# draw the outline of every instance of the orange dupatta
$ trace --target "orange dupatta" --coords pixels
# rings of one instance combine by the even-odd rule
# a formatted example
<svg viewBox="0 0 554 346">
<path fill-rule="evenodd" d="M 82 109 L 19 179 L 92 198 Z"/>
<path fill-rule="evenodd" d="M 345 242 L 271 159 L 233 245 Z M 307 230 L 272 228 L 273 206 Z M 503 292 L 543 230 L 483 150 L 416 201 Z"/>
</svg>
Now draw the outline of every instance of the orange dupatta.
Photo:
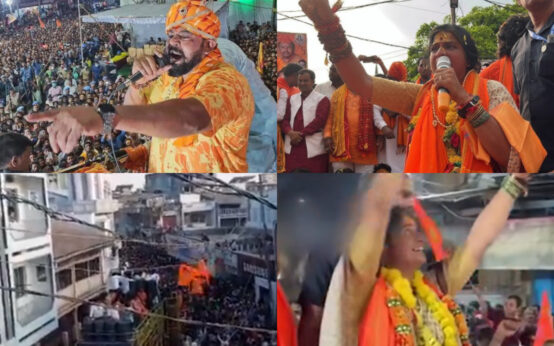
<svg viewBox="0 0 554 346">
<path fill-rule="evenodd" d="M 386 111 L 382 110 L 382 116 L 388 127 L 394 130 L 395 125 L 398 124 L 396 134 L 397 146 L 399 147 L 408 145 L 408 137 L 409 135 L 407 131 L 409 123 L 409 120 L 403 116 L 399 114 L 395 117 L 389 116 Z"/>
<path fill-rule="evenodd" d="M 430 81 L 424 85 L 418 95 L 412 115 L 419 118 L 412 134 L 406 161 L 405 172 L 420 173 L 448 173 L 448 158 L 445 146 L 442 140 L 444 129 L 441 125 L 433 126 L 433 109 L 431 97 L 435 98 L 433 103 L 437 104 L 437 91 Z M 479 96 L 483 106 L 498 123 L 511 146 L 517 153 L 521 160 L 522 166 L 528 172 L 537 172 L 546 156 L 546 152 L 536 134 L 531 127 L 512 106 L 505 102 L 490 110 L 487 86 L 487 80 L 479 77 L 476 72 L 470 71 L 466 76 L 463 85 L 468 93 Z M 460 122 L 461 173 L 478 172 L 484 173 L 493 172 L 492 162 L 490 156 L 483 147 L 471 125 L 464 118 Z M 445 115 L 436 108 L 435 112 L 441 122 L 445 124 Z"/>
<path fill-rule="evenodd" d="M 285 154 L 283 136 L 281 130 L 280 123 L 277 126 L 277 173 L 285 173 Z M 287 93 L 288 97 L 289 97 L 300 92 L 300 90 L 296 87 L 290 87 L 282 76 L 277 79 L 278 95 L 280 89 L 284 89 Z"/>
<path fill-rule="evenodd" d="M 510 56 L 506 56 L 501 58 L 499 80 L 508 90 L 512 96 L 517 106 L 519 107 L 519 96 L 514 91 L 513 71 L 513 67 L 512 62 Z"/>
<path fill-rule="evenodd" d="M 491 79 L 496 80 L 503 84 L 507 89 L 511 95 L 515 102 L 519 108 L 519 95 L 514 92 L 513 69 L 513 65 L 510 56 L 504 56 L 491 64 L 480 73 L 480 77 L 487 79 Z"/>
<path fill-rule="evenodd" d="M 367 309 L 366 309 L 358 331 L 358 346 L 395 346 L 399 345 L 406 346 L 416 346 L 417 343 L 411 330 L 396 332 L 395 325 L 401 326 L 410 322 L 404 319 L 393 309 L 397 309 L 400 298 L 392 286 L 388 286 L 383 276 L 380 276 L 374 286 Z M 468 335 L 468 331 L 464 316 L 456 303 L 448 296 L 441 292 L 439 288 L 424 278 L 424 282 L 431 290 L 435 292 L 441 301 L 448 306 L 448 308 L 455 318 L 460 338 L 462 342 L 462 346 L 470 346 Z"/>
<path fill-rule="evenodd" d="M 390 345 L 394 345 L 395 336 L 395 332 L 393 328 L 391 328 L 392 322 L 389 317 L 389 310 L 387 304 L 387 284 L 384 277 L 380 276 L 373 288 L 368 307 L 361 322 L 358 334 L 358 346 L 367 346 L 380 345 L 385 346 Z"/>
</svg>

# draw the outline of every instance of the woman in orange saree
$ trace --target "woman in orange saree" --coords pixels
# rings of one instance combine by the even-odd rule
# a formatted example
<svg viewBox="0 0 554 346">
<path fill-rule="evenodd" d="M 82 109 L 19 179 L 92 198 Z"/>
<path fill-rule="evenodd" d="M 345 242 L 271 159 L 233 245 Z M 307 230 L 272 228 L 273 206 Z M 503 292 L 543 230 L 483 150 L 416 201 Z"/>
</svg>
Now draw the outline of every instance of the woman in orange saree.
<svg viewBox="0 0 554 346">
<path fill-rule="evenodd" d="M 461 27 L 447 24 L 436 27 L 429 36 L 429 56 L 433 78 L 424 85 L 402 82 L 396 82 L 369 76 L 353 53 L 339 19 L 333 12 L 326 0 L 301 0 L 300 5 L 319 31 L 319 37 L 348 88 L 359 95 L 384 108 L 403 114 L 412 114 L 412 119 L 409 127 L 410 137 L 406 159 L 405 172 L 421 173 L 478 172 L 537 172 L 547 154 L 529 122 L 523 119 L 519 113 L 512 97 L 503 85 L 496 81 L 480 78 L 474 69 L 478 63 L 477 47 L 468 32 Z M 438 89 L 447 89 L 450 102 L 439 100 Z M 448 59 L 451 67 L 437 68 L 438 59 Z"/>
</svg>

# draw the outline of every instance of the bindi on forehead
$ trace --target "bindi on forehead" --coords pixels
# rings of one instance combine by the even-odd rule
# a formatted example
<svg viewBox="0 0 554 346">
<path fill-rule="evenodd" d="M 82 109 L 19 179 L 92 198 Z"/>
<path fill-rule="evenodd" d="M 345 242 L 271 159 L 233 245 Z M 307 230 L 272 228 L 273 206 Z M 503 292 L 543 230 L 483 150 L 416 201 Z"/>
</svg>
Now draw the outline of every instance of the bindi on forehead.
<svg viewBox="0 0 554 346">
<path fill-rule="evenodd" d="M 417 225 L 416 221 L 411 217 L 409 216 L 404 216 L 402 226 L 404 228 L 412 227 L 416 227 Z"/>
<path fill-rule="evenodd" d="M 456 38 L 452 33 L 448 32 L 439 32 L 434 36 L 432 45 L 450 43 L 456 43 L 458 42 Z"/>
</svg>

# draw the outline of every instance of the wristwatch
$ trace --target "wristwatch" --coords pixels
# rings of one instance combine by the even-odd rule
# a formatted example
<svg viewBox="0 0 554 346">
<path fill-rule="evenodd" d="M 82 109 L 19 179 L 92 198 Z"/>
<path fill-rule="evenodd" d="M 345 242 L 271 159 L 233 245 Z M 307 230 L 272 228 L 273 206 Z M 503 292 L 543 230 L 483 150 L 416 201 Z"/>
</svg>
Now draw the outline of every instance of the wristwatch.
<svg viewBox="0 0 554 346">
<path fill-rule="evenodd" d="M 473 96 L 471 100 L 464 105 L 458 107 L 458 115 L 463 118 L 465 119 L 467 115 L 472 113 L 476 108 L 479 104 L 480 99 L 479 96 L 475 95 L 476 96 Z"/>
<path fill-rule="evenodd" d="M 105 136 L 110 137 L 114 127 L 114 120 L 116 113 L 115 107 L 110 104 L 100 104 L 97 109 L 97 111 L 101 117 L 103 122 L 103 130 L 102 134 Z"/>
</svg>

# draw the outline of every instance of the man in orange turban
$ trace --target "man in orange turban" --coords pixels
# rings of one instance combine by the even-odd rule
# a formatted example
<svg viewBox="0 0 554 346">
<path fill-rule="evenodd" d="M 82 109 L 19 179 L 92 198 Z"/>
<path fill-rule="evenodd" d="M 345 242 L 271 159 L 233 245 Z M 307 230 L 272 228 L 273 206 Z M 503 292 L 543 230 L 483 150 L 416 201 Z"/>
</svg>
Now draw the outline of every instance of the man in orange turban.
<svg viewBox="0 0 554 346">
<path fill-rule="evenodd" d="M 249 129 L 254 113 L 254 99 L 246 78 L 230 65 L 224 62 L 216 41 L 220 31 L 220 23 L 216 14 L 201 1 L 185 0 L 172 5 L 166 17 L 166 32 L 168 36 L 165 52 L 169 65 L 160 68 L 153 57 L 145 56 L 135 61 L 132 73 L 142 72 L 143 77 L 128 89 L 124 105 L 109 109 L 101 106 L 97 112 L 94 108 L 74 107 L 28 116 L 29 121 L 53 121 L 49 131 L 53 150 L 69 152 L 76 144 L 81 135 L 95 135 L 102 132 L 109 133 L 114 128 L 153 136 L 149 156 L 148 172 L 246 172 L 248 168 L 246 157 Z"/>
</svg>

